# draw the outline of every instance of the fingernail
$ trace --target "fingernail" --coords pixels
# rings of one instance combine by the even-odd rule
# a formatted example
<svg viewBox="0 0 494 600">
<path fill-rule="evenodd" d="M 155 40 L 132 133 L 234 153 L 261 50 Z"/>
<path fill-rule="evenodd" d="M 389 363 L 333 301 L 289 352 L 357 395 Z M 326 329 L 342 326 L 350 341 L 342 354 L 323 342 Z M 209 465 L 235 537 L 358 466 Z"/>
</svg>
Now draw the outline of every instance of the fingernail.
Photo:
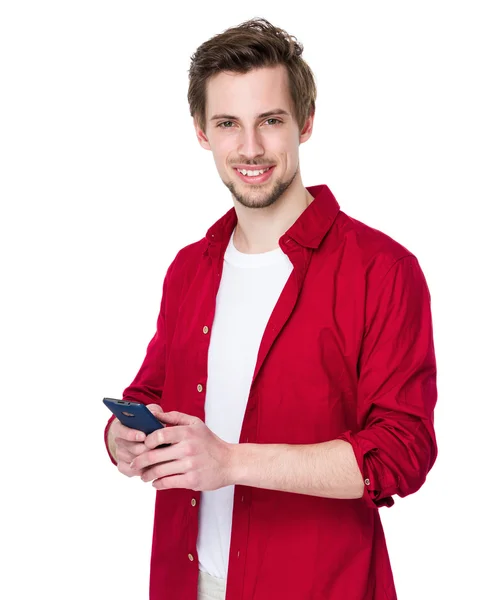
<svg viewBox="0 0 494 600">
<path fill-rule="evenodd" d="M 131 469 L 134 469 L 134 462 L 132 461 L 129 466 L 130 466 Z"/>
<path fill-rule="evenodd" d="M 136 434 L 136 441 L 143 441 L 145 440 L 145 436 L 144 433 L 141 432 Z"/>
</svg>

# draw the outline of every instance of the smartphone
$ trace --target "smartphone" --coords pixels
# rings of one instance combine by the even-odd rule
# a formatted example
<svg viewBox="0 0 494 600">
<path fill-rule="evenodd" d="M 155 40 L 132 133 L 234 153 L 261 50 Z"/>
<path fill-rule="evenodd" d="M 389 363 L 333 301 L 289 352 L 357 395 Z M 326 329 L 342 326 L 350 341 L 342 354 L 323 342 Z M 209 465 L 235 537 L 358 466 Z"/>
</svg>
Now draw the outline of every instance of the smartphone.
<svg viewBox="0 0 494 600">
<path fill-rule="evenodd" d="M 103 402 L 109 409 L 120 421 L 124 425 L 132 429 L 135 429 L 143 432 L 147 435 L 158 429 L 167 427 L 155 417 L 145 404 L 141 403 L 121 400 L 110 398 L 104 398 Z M 172 444 L 163 444 L 157 447 L 160 448 L 169 446 Z"/>
</svg>

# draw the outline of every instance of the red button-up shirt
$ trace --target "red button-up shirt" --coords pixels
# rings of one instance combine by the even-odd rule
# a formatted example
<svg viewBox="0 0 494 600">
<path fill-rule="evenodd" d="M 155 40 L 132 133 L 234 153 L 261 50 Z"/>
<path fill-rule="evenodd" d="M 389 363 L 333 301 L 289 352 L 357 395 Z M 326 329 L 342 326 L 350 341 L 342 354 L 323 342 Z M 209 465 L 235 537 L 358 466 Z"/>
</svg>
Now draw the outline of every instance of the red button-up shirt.
<svg viewBox="0 0 494 600">
<path fill-rule="evenodd" d="M 294 267 L 269 320 L 261 342 L 239 441 L 260 444 L 314 444 L 340 438 L 351 443 L 365 484 L 363 497 L 349 501 L 235 485 L 226 600 L 394 600 L 396 594 L 378 507 L 393 505 L 392 495 L 406 496 L 421 487 L 438 454 L 433 427 L 433 411 L 436 400 L 436 372 L 429 289 L 416 257 L 390 237 L 344 214 L 326 184 L 307 188 L 315 199 L 278 241 Z M 165 411 L 179 411 L 205 419 L 204 402 L 208 380 L 207 357 L 225 250 L 237 219 L 233 207 L 210 228 L 203 239 L 180 250 L 167 271 L 156 331 L 139 372 L 122 397 L 146 403 L 159 403 Z M 150 600 L 197 600 L 198 560 L 196 547 L 201 492 L 185 489 L 157 491 L 151 562 Z"/>
</svg>

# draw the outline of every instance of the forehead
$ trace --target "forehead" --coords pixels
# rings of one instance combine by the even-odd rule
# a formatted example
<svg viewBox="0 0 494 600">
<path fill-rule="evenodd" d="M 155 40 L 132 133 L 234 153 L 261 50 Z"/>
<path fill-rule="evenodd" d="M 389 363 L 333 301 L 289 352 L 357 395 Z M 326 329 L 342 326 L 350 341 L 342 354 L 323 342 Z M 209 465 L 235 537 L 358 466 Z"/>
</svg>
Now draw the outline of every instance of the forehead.
<svg viewBox="0 0 494 600">
<path fill-rule="evenodd" d="M 221 72 L 215 75 L 208 80 L 206 88 L 206 111 L 208 120 L 214 114 L 224 113 L 246 117 L 264 112 L 276 107 L 291 112 L 291 100 L 289 92 L 288 75 L 286 69 L 282 64 L 274 67 L 264 67 L 244 73 Z"/>
</svg>

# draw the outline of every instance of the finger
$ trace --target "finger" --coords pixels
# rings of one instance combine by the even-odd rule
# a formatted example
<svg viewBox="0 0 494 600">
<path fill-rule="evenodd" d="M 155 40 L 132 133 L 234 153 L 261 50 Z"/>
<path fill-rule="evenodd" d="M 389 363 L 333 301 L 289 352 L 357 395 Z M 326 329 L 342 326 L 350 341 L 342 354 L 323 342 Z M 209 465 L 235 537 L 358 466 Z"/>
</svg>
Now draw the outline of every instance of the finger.
<svg viewBox="0 0 494 600">
<path fill-rule="evenodd" d="M 174 425 L 183 425 L 181 426 L 190 425 L 195 425 L 202 422 L 200 418 L 184 413 L 176 411 L 164 412 L 165 422 Z"/>
<path fill-rule="evenodd" d="M 128 477 L 141 476 L 143 472 L 136 471 L 132 469 L 130 469 L 130 466 L 128 462 L 124 461 L 118 461 L 117 463 L 117 467 L 119 471 L 120 472 Z"/>
<path fill-rule="evenodd" d="M 114 428 L 114 435 L 115 439 L 119 438 L 124 440 L 131 441 L 145 441 L 146 436 L 143 432 L 133 429 L 127 427 L 120 422 L 117 419 Z"/>
<path fill-rule="evenodd" d="M 171 427 L 167 426 L 153 432 L 146 437 L 145 444 L 148 449 L 153 449 L 163 444 L 175 444 L 183 440 L 189 439 L 190 431 L 187 426 L 173 426 Z"/>
<path fill-rule="evenodd" d="M 133 442 L 128 442 L 124 440 L 119 440 L 120 443 L 116 444 L 116 454 L 118 458 L 120 456 L 124 459 L 129 463 L 135 458 L 148 450 L 142 441 L 137 443 Z"/>
<path fill-rule="evenodd" d="M 181 475 L 187 473 L 191 466 L 183 459 L 181 460 L 176 460 L 165 463 L 160 463 L 142 471 L 141 477 L 142 481 L 146 482 L 153 481 L 160 478 L 175 475 Z"/>
<path fill-rule="evenodd" d="M 144 452 L 148 451 L 148 449 L 143 442 L 130 442 L 121 438 L 117 438 L 115 441 L 117 448 L 120 448 L 131 454 L 133 459 Z"/>
<path fill-rule="evenodd" d="M 131 468 L 138 470 L 144 469 L 159 463 L 171 461 L 181 457 L 178 450 L 173 446 L 161 449 L 149 450 L 143 453 L 132 461 Z"/>
<path fill-rule="evenodd" d="M 189 485 L 189 481 L 186 475 L 176 475 L 174 476 L 163 477 L 155 480 L 152 485 L 157 490 L 173 489 L 178 488 L 195 489 Z"/>
<path fill-rule="evenodd" d="M 119 462 L 125 462 L 129 464 L 132 462 L 135 457 L 134 455 L 129 452 L 124 448 L 120 447 L 117 446 L 115 453 L 116 458 L 118 463 Z"/>
</svg>

